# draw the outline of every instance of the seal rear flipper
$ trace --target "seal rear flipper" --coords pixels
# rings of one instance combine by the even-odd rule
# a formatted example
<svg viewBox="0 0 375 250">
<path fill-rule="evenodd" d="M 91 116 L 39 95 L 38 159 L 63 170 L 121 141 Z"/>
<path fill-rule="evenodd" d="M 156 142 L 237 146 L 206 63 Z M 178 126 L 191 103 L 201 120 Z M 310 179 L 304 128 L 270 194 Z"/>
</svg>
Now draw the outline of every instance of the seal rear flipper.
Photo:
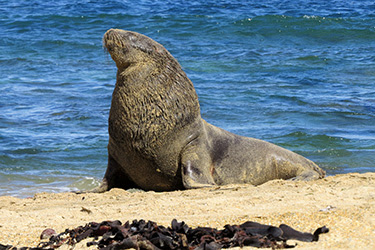
<svg viewBox="0 0 375 250">
<path fill-rule="evenodd" d="M 325 177 L 325 171 L 324 171 L 320 169 L 312 168 L 314 169 L 306 169 L 299 173 L 294 177 L 287 180 L 296 181 L 310 181 L 323 178 Z"/>
</svg>

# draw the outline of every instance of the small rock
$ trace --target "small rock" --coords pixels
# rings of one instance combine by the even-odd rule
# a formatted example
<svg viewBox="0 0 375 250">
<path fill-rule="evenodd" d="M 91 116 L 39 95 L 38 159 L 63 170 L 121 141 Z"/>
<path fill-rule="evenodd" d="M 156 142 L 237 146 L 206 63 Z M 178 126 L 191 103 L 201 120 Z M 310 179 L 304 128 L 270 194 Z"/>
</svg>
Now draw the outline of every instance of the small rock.
<svg viewBox="0 0 375 250">
<path fill-rule="evenodd" d="M 327 212 L 336 208 L 336 207 L 330 205 L 325 208 L 319 210 L 319 212 Z"/>
<path fill-rule="evenodd" d="M 46 229 L 41 233 L 40 238 L 41 239 L 48 239 L 52 236 L 57 235 L 56 231 L 53 229 L 50 228 Z"/>
</svg>

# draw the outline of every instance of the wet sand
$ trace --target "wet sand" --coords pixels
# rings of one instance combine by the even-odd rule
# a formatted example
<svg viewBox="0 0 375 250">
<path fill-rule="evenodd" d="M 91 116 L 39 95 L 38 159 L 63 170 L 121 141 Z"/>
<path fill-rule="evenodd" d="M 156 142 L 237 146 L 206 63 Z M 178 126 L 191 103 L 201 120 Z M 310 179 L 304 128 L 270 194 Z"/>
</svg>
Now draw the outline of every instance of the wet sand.
<svg viewBox="0 0 375 250">
<path fill-rule="evenodd" d="M 172 220 L 185 221 L 190 227 L 205 226 L 220 228 L 227 224 L 240 224 L 246 221 L 251 221 L 278 226 L 283 223 L 301 231 L 313 233 L 316 228 L 326 225 L 331 231 L 327 234 L 322 234 L 318 242 L 309 243 L 296 241 L 299 249 L 375 249 L 375 173 L 358 174 L 352 173 L 343 175 L 331 176 L 324 179 L 308 182 L 295 182 L 280 180 L 275 180 L 256 187 L 249 185 L 234 185 L 203 189 L 168 192 L 129 192 L 117 188 L 103 194 L 39 193 L 33 197 L 22 199 L 6 196 L 0 197 L 0 243 L 7 245 L 35 247 L 40 241 L 39 237 L 42 231 L 47 228 L 53 228 L 59 233 L 68 228 L 72 229 L 92 221 L 99 222 L 106 220 L 119 220 L 124 223 L 129 220 L 141 219 L 154 221 L 161 225 L 169 226 Z M 84 241 L 74 249 L 87 249 Z"/>
</svg>

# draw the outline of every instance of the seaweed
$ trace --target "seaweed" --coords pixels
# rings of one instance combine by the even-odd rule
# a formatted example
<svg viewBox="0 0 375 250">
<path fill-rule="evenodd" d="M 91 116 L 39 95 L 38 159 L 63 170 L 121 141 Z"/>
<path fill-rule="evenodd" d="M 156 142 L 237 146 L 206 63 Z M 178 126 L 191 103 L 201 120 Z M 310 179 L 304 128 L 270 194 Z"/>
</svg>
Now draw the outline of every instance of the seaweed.
<svg viewBox="0 0 375 250">
<path fill-rule="evenodd" d="M 85 225 L 72 229 L 67 229 L 63 232 L 59 234 L 54 234 L 46 241 L 39 243 L 36 248 L 18 248 L 8 245 L 0 245 L 0 250 L 31 250 L 54 249 L 66 244 L 73 246 L 84 239 L 93 238 L 92 241 L 87 242 L 87 246 L 95 246 L 99 249 L 104 250 L 127 249 L 147 249 L 151 250 L 164 249 L 201 250 L 205 249 L 210 250 L 225 248 L 250 246 L 261 248 L 292 248 L 297 245 L 287 245 L 287 240 L 291 239 L 308 242 L 319 241 L 319 234 L 328 233 L 329 229 L 324 226 L 319 228 L 312 234 L 298 231 L 287 225 L 282 224 L 278 227 L 261 224 L 256 222 L 248 221 L 240 225 L 225 225 L 223 229 L 219 230 L 215 228 L 207 227 L 190 228 L 185 222 L 179 222 L 175 219 L 173 219 L 170 227 L 165 227 L 152 221 L 138 220 L 128 221 L 123 224 L 119 221 L 104 221 L 100 223 L 92 222 Z"/>
</svg>

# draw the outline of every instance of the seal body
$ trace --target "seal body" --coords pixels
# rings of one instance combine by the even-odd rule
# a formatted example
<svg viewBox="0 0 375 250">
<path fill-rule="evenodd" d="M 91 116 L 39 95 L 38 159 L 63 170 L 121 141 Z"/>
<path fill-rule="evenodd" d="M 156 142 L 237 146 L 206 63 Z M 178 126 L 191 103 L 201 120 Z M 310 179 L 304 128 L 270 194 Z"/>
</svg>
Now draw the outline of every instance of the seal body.
<svg viewBox="0 0 375 250">
<path fill-rule="evenodd" d="M 256 139 L 239 136 L 209 124 L 201 118 L 198 98 L 193 85 L 177 61 L 162 45 L 139 33 L 115 29 L 110 29 L 104 34 L 103 43 L 118 67 L 116 85 L 113 93 L 109 119 L 108 166 L 102 184 L 96 191 L 103 192 L 114 187 L 127 188 L 140 188 L 146 190 L 165 191 L 237 183 L 248 183 L 257 185 L 273 179 L 286 179 L 309 180 L 324 177 L 325 172 L 311 161 L 297 154 L 270 143 Z"/>
</svg>

